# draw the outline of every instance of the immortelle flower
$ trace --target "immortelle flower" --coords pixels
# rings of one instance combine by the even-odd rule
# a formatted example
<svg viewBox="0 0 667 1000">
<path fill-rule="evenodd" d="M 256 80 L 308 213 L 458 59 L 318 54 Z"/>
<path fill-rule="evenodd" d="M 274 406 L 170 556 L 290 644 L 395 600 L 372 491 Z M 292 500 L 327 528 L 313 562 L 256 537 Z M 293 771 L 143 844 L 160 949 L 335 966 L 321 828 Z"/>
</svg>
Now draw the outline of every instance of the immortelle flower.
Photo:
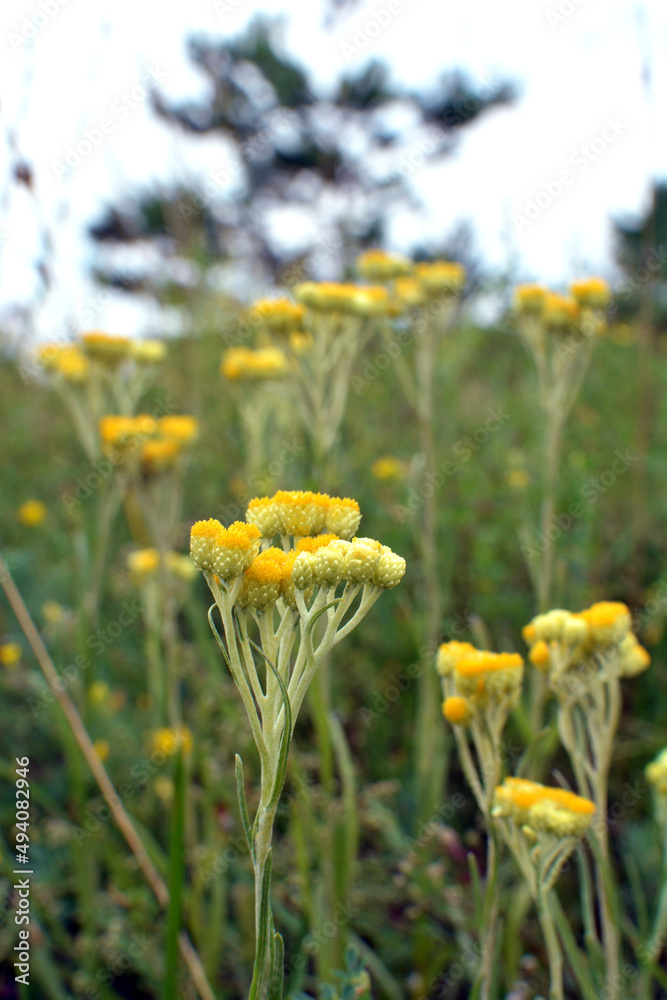
<svg viewBox="0 0 667 1000">
<path fill-rule="evenodd" d="M 288 369 L 287 360 L 283 352 L 277 348 L 271 347 L 256 349 L 241 347 L 233 347 L 224 352 L 221 364 L 221 371 L 224 376 L 231 381 L 269 379 L 280 378 L 287 374 Z"/>
<path fill-rule="evenodd" d="M 546 288 L 537 284 L 525 284 L 516 286 L 514 293 L 514 307 L 517 312 L 524 313 L 541 315 L 544 309 L 548 292 Z"/>
<path fill-rule="evenodd" d="M 140 414 L 134 417 L 122 415 L 109 414 L 102 417 L 99 422 L 99 431 L 103 449 L 108 452 L 116 448 L 122 450 L 137 447 L 138 443 L 154 435 L 157 428 L 157 420 L 148 414 Z"/>
<path fill-rule="evenodd" d="M 315 311 L 348 313 L 354 315 L 364 316 L 381 315 L 387 312 L 389 305 L 389 295 L 386 288 L 380 286 L 330 282 L 306 282 L 297 286 L 294 293 L 297 299 L 309 308 Z"/>
<path fill-rule="evenodd" d="M 11 668 L 15 666 L 20 662 L 22 655 L 22 648 L 20 644 L 16 642 L 5 642 L 0 644 L 0 664 L 7 668 Z"/>
<path fill-rule="evenodd" d="M 139 364 L 156 364 L 163 360 L 167 352 L 166 344 L 162 341 L 157 339 L 132 340 L 131 349 L 131 357 Z"/>
<path fill-rule="evenodd" d="M 261 299 L 254 302 L 249 311 L 249 319 L 252 325 L 264 327 L 273 333 L 285 335 L 302 329 L 305 312 L 303 304 L 295 303 L 284 297 L 272 299 Z"/>
<path fill-rule="evenodd" d="M 611 297 L 611 291 L 607 282 L 603 279 L 599 277 L 591 277 L 589 278 L 576 281 L 571 284 L 570 289 L 571 296 L 578 302 L 580 306 L 595 309 L 604 309 L 609 304 Z"/>
<path fill-rule="evenodd" d="M 129 338 L 94 331 L 82 334 L 81 339 L 81 349 L 92 359 L 112 366 L 130 357 L 133 350 L 133 343 Z"/>
<path fill-rule="evenodd" d="M 581 312 L 580 307 L 576 299 L 553 292 L 547 292 L 544 303 L 543 312 L 543 321 L 548 328 L 555 330 L 576 326 L 579 321 Z"/>
<path fill-rule="evenodd" d="M 242 820 L 254 866 L 256 950 L 251 996 L 264 996 L 268 982 L 282 977 L 281 942 L 274 931 L 270 905 L 271 839 L 274 819 L 285 778 L 289 747 L 297 717 L 309 686 L 323 658 L 358 625 L 384 591 L 397 585 L 405 572 L 405 561 L 375 539 L 355 536 L 361 517 L 357 501 L 306 491 L 280 491 L 272 497 L 256 498 L 249 502 L 245 523 L 238 521 L 226 528 L 217 519 L 199 520 L 191 529 L 191 554 L 196 566 L 203 571 L 223 623 L 220 635 L 210 610 L 209 621 L 243 701 L 260 758 L 261 778 L 258 813 L 251 829 L 248 819 L 241 760 L 237 756 L 237 782 Z M 279 534 L 282 547 L 270 545 Z"/>
<path fill-rule="evenodd" d="M 37 349 L 36 355 L 38 362 L 45 370 L 61 376 L 67 381 L 74 382 L 82 382 L 87 379 L 90 367 L 90 362 L 77 346 L 73 344 L 60 345 L 54 344 L 46 344 Z"/>
<path fill-rule="evenodd" d="M 463 289 L 466 279 L 466 271 L 464 266 L 457 262 L 439 261 L 419 263 L 415 267 L 415 275 L 425 292 L 430 296 L 436 296 L 440 294 L 454 294 L 459 292 Z"/>
<path fill-rule="evenodd" d="M 153 548 L 144 548 L 129 553 L 126 559 L 126 564 L 133 582 L 137 584 L 143 583 L 148 577 L 154 575 L 160 567 L 160 555 L 157 549 Z"/>
<path fill-rule="evenodd" d="M 170 728 L 168 727 L 161 728 L 152 733 L 150 742 L 153 750 L 168 756 L 175 754 L 181 748 L 186 755 L 191 751 L 193 744 L 192 734 L 188 727 L 183 725 Z"/>
<path fill-rule="evenodd" d="M 547 675 L 549 687 L 558 702 L 557 722 L 560 739 L 569 756 L 579 795 L 593 802 L 598 810 L 592 830 L 597 846 L 594 856 L 599 899 L 602 946 L 604 954 L 607 982 L 610 986 L 617 980 L 620 948 L 619 933 L 606 878 L 609 861 L 609 834 L 606 820 L 609 776 L 622 702 L 621 679 L 634 676 L 649 667 L 650 658 L 631 631 L 632 620 L 628 607 L 620 602 L 598 602 L 578 613 L 558 609 L 536 617 L 524 630 L 524 637 L 531 647 L 528 659 Z"/>
<path fill-rule="evenodd" d="M 302 491 L 279 491 L 272 497 L 256 498 L 250 501 L 245 518 L 257 526 L 264 537 L 272 539 L 277 534 L 285 536 L 311 536 L 326 532 L 332 533 L 343 539 L 350 539 L 356 533 L 361 517 L 358 502 L 349 498 L 332 498 L 325 494 Z"/>
<path fill-rule="evenodd" d="M 588 829 L 596 811 L 595 804 L 590 800 L 565 789 L 550 787 L 528 780 L 509 777 L 495 790 L 493 813 L 493 817 L 509 817 L 520 827 L 527 827 L 536 832 L 540 831 L 554 834 L 558 837 L 579 837 Z"/>
<path fill-rule="evenodd" d="M 369 249 L 360 254 L 356 262 L 357 269 L 363 278 L 372 281 L 388 281 L 411 273 L 414 263 L 408 258 L 400 254 L 389 253 L 380 249 Z"/>
<path fill-rule="evenodd" d="M 45 519 L 47 515 L 47 507 L 42 501 L 35 499 L 30 499 L 23 502 L 17 510 L 17 517 L 21 524 L 27 527 L 35 527 L 40 525 Z"/>
</svg>

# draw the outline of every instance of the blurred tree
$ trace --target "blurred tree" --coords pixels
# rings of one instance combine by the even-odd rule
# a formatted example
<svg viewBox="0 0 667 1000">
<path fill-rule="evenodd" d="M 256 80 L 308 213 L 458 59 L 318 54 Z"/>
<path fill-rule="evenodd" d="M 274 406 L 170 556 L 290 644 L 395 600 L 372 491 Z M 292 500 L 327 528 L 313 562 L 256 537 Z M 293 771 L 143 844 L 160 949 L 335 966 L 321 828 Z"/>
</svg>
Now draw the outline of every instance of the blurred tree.
<svg viewBox="0 0 667 1000">
<path fill-rule="evenodd" d="M 189 136 L 219 137 L 223 165 L 202 179 L 161 192 L 140 192 L 121 206 L 112 207 L 90 229 L 95 242 L 110 248 L 148 239 L 170 257 L 182 257 L 204 269 L 219 263 L 235 277 L 227 286 L 259 288 L 314 277 L 337 277 L 360 247 L 383 243 L 390 214 L 399 206 L 418 212 L 421 206 L 410 179 L 425 161 L 451 154 L 459 131 L 493 105 L 510 102 L 515 94 L 508 84 L 495 82 L 477 91 L 459 71 L 445 75 L 426 93 L 412 93 L 393 84 L 385 66 L 375 61 L 342 76 L 327 97 L 318 94 L 305 71 L 285 54 L 277 39 L 279 23 L 256 20 L 242 37 L 229 41 L 191 40 L 189 55 L 211 85 L 206 100 L 171 103 L 157 91 L 152 97 L 156 114 Z M 97 277 L 104 283 L 112 273 L 116 284 L 130 291 L 152 291 L 161 301 L 184 302 L 202 292 L 199 282 L 152 281 L 146 274 L 126 273 L 115 259 L 108 269 L 102 263 Z M 468 238 L 463 232 L 457 240 L 464 249 Z"/>
</svg>

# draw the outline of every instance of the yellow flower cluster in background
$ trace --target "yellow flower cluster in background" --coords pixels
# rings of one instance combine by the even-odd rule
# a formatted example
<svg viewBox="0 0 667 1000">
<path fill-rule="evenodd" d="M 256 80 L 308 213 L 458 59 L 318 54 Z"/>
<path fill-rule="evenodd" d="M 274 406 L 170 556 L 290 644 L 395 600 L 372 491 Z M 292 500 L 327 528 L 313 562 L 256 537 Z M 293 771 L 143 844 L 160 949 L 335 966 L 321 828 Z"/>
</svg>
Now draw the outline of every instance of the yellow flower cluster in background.
<svg viewBox="0 0 667 1000">
<path fill-rule="evenodd" d="M 267 329 L 273 333 L 282 334 L 288 334 L 292 332 L 301 330 L 305 315 L 305 307 L 285 297 L 280 297 L 273 299 L 261 299 L 254 302 L 249 311 L 249 320 L 254 324 Z"/>
<path fill-rule="evenodd" d="M 173 755 L 181 748 L 186 755 L 192 750 L 193 742 L 192 734 L 190 730 L 187 726 L 181 725 L 172 728 L 166 727 L 157 730 L 151 734 L 150 743 L 153 751 L 169 756 Z"/>
<path fill-rule="evenodd" d="M 581 836 L 589 827 L 596 811 L 594 803 L 588 799 L 561 788 L 552 788 L 533 781 L 509 777 L 495 789 L 493 816 L 512 820 L 516 825 L 529 831 L 550 833 L 560 838 Z"/>
<path fill-rule="evenodd" d="M 521 315 L 531 315 L 541 320 L 547 328 L 556 330 L 577 327 L 582 318 L 582 310 L 603 310 L 609 303 L 611 296 L 609 285 L 603 278 L 592 277 L 574 282 L 570 287 L 570 293 L 566 295 L 559 294 L 537 284 L 527 284 L 516 286 L 514 293 L 514 308 Z M 600 323 L 599 333 L 605 328 Z"/>
<path fill-rule="evenodd" d="M 532 664 L 544 673 L 558 675 L 579 664 L 590 661 L 596 654 L 603 659 L 602 669 L 608 668 L 609 652 L 613 650 L 617 654 L 619 676 L 633 676 L 645 670 L 650 664 L 650 655 L 639 643 L 631 630 L 632 622 L 629 610 L 624 603 L 603 601 L 596 603 L 576 614 L 559 608 L 535 617 L 523 630 L 523 637 L 530 647 L 529 658 Z"/>
<path fill-rule="evenodd" d="M 295 287 L 294 295 L 302 304 L 315 311 L 322 312 L 334 312 L 362 316 L 369 316 L 386 314 L 390 305 L 389 294 L 386 288 L 380 285 L 359 285 L 351 283 L 323 282 L 306 282 Z"/>
<path fill-rule="evenodd" d="M 510 710 L 518 701 L 523 681 L 524 663 L 522 656 L 515 653 L 495 653 L 477 649 L 468 642 L 453 641 L 440 645 L 436 660 L 436 670 L 450 684 L 444 689 L 451 692 L 443 703 L 443 714 L 451 724 L 468 725 L 475 711 L 484 712 L 490 704 L 503 706 L 504 711 Z"/>
<path fill-rule="evenodd" d="M 0 663 L 3 667 L 10 668 L 17 666 L 20 662 L 22 655 L 22 648 L 20 644 L 16 642 L 4 642 L 0 644 Z"/>
<path fill-rule="evenodd" d="M 254 498 L 249 502 L 246 517 L 247 521 L 256 524 L 264 537 L 272 538 L 277 534 L 288 536 L 301 536 L 316 535 L 327 532 L 349 539 L 356 533 L 361 519 L 358 502 L 349 498 L 332 498 L 325 494 L 302 491 L 279 491 L 272 497 Z"/>
<path fill-rule="evenodd" d="M 91 362 L 106 368 L 114 368 L 123 362 L 132 360 L 139 365 L 148 365 L 160 363 L 166 355 L 166 346 L 163 341 L 157 339 L 135 340 L 122 336 L 94 331 L 82 334 L 80 340 L 62 344 L 50 343 L 39 346 L 35 352 L 36 359 L 44 370 L 63 377 L 68 382 L 83 382 L 89 377 Z"/>
<path fill-rule="evenodd" d="M 168 415 L 158 419 L 146 414 L 131 416 L 110 414 L 102 417 L 99 422 L 99 431 L 103 449 L 109 455 L 113 450 L 126 455 L 137 451 L 140 460 L 147 472 L 158 472 L 172 467 L 180 457 L 183 451 L 195 441 L 199 433 L 199 423 L 192 415 Z"/>
<path fill-rule="evenodd" d="M 221 364 L 221 371 L 224 376 L 231 381 L 242 380 L 254 380 L 279 378 L 285 375 L 288 370 L 287 358 L 279 348 L 269 347 L 253 349 L 244 347 L 233 347 L 224 352 Z"/>
</svg>

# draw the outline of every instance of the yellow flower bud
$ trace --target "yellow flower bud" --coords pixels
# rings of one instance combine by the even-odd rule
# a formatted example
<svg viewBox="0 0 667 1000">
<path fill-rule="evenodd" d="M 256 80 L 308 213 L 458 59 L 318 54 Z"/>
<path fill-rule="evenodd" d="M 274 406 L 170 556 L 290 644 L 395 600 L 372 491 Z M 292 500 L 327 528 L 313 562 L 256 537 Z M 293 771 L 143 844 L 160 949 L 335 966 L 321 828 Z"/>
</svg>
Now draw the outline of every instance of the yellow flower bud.
<svg viewBox="0 0 667 1000">
<path fill-rule="evenodd" d="M 46 517 L 47 513 L 47 509 L 45 505 L 42 501 L 35 499 L 29 499 L 22 503 L 17 512 L 17 517 L 21 524 L 27 527 L 35 527 L 40 525 Z"/>
<path fill-rule="evenodd" d="M 468 726 L 472 718 L 472 707 L 470 703 L 466 698 L 459 696 L 450 696 L 443 702 L 443 714 L 445 718 L 450 724 L 455 725 Z"/>
</svg>

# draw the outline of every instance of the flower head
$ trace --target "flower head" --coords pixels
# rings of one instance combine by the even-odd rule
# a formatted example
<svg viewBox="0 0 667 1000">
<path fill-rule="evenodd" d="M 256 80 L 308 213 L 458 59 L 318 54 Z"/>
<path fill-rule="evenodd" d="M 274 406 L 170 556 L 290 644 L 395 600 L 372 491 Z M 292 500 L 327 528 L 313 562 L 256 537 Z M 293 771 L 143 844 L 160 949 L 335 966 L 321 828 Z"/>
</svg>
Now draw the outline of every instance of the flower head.
<svg viewBox="0 0 667 1000">
<path fill-rule="evenodd" d="M 428 295 L 453 294 L 460 292 L 464 288 L 466 277 L 466 271 L 464 266 L 457 262 L 435 261 L 415 264 L 415 274 L 424 290 Z"/>
<path fill-rule="evenodd" d="M 274 604 L 282 594 L 286 564 L 291 561 L 289 555 L 280 549 L 271 547 L 259 553 L 250 564 L 245 572 L 241 590 L 236 602 L 241 606 L 248 605 L 256 609 L 263 609 Z"/>
<path fill-rule="evenodd" d="M 451 641 L 440 645 L 436 660 L 436 669 L 439 674 L 444 677 L 450 676 L 459 660 L 477 652 L 476 648 L 471 644 L 466 642 Z"/>
<path fill-rule="evenodd" d="M 47 515 L 47 509 L 45 505 L 42 501 L 35 499 L 30 499 L 23 502 L 18 509 L 17 513 L 17 517 L 21 524 L 27 527 L 35 527 L 40 525 L 45 519 Z"/>
<path fill-rule="evenodd" d="M 311 536 L 327 531 L 342 538 L 350 538 L 356 533 L 361 517 L 357 502 L 347 498 L 332 498 L 327 495 L 308 491 L 279 491 L 272 497 L 253 498 L 249 503 L 246 515 L 247 521 L 257 525 L 264 537 L 273 538 L 275 534 L 298 536 Z"/>
<path fill-rule="evenodd" d="M 133 340 L 131 347 L 131 357 L 139 364 L 156 364 L 163 360 L 166 355 L 167 349 L 163 341 L 157 339 Z"/>
<path fill-rule="evenodd" d="M 483 708 L 488 702 L 508 698 L 512 703 L 518 699 L 523 679 L 524 663 L 522 656 L 515 653 L 495 653 L 477 650 L 459 658 L 454 667 L 454 676 L 456 693 L 469 698 L 473 703 Z"/>
<path fill-rule="evenodd" d="M 222 374 L 231 381 L 242 380 L 257 380 L 279 378 L 284 376 L 288 371 L 287 360 L 283 352 L 277 348 L 273 347 L 254 349 L 243 347 L 233 347 L 224 352 L 221 367 Z"/>
<path fill-rule="evenodd" d="M 215 573 L 219 578 L 226 580 L 239 575 L 246 570 L 259 551 L 260 532 L 257 526 L 236 521 L 227 529 L 216 519 L 197 521 L 192 527 L 190 537 L 192 558 L 198 568 Z"/>
<path fill-rule="evenodd" d="M 152 734 L 151 743 L 153 750 L 168 756 L 175 754 L 177 750 L 182 748 L 183 752 L 187 754 L 191 751 L 193 743 L 192 734 L 188 727 L 184 725 L 180 725 L 175 727 L 164 727 L 157 730 Z"/>
<path fill-rule="evenodd" d="M 157 428 L 157 422 L 151 415 L 142 414 L 132 417 L 127 415 L 104 415 L 99 422 L 99 432 L 103 447 L 107 451 L 115 448 L 126 449 L 136 447 L 140 442 L 153 435 Z"/>
<path fill-rule="evenodd" d="M 653 761 L 646 766 L 645 773 L 647 780 L 653 787 L 656 793 L 667 798 L 667 748 L 664 748 Z"/>
<path fill-rule="evenodd" d="M 604 309 L 608 304 L 611 297 L 611 292 L 608 283 L 603 279 L 599 277 L 589 277 L 591 278 L 576 281 L 571 284 L 570 289 L 570 293 L 575 300 L 583 307 L 587 307 L 595 309 Z"/>
<path fill-rule="evenodd" d="M 197 438 L 199 431 L 199 422 L 194 416 L 188 415 L 168 415 L 163 417 L 158 421 L 157 428 L 158 434 L 163 437 L 172 439 L 180 444 L 188 444 Z"/>
<path fill-rule="evenodd" d="M 21 660 L 22 654 L 22 648 L 20 644 L 16 642 L 4 642 L 0 644 L 0 663 L 3 667 L 10 668 L 17 666 Z"/>
<path fill-rule="evenodd" d="M 514 308 L 520 314 L 542 314 L 544 309 L 548 293 L 547 289 L 540 285 L 536 284 L 525 284 L 516 286 L 514 293 Z"/>
<path fill-rule="evenodd" d="M 133 350 L 133 343 L 129 338 L 97 332 L 90 332 L 82 335 L 81 344 L 83 351 L 92 359 L 110 365 L 115 365 L 129 357 Z"/>
<path fill-rule="evenodd" d="M 303 324 L 305 309 L 303 305 L 294 302 L 284 297 L 272 299 L 261 299 L 253 303 L 250 309 L 249 316 L 251 323 L 265 327 L 273 333 L 282 334 L 288 334 L 293 331 L 300 330 Z"/>
<path fill-rule="evenodd" d="M 157 549 L 153 548 L 142 548 L 129 553 L 126 559 L 127 568 L 133 581 L 138 584 L 143 582 L 146 578 L 156 573 L 160 565 L 160 555 Z"/>
<path fill-rule="evenodd" d="M 56 344 L 45 344 L 37 350 L 37 359 L 44 369 L 63 376 L 65 380 L 73 382 L 82 382 L 87 378 L 90 366 L 88 358 L 73 344 L 60 345 Z"/>
<path fill-rule="evenodd" d="M 362 277 L 371 281 L 387 281 L 410 273 L 413 267 L 412 261 L 403 255 L 389 253 L 379 249 L 368 249 L 357 257 L 357 268 Z"/>
<path fill-rule="evenodd" d="M 383 286 L 361 285 L 346 283 L 324 282 L 306 282 L 296 287 L 295 296 L 306 306 L 314 311 L 336 312 L 366 316 L 386 313 L 389 306 L 389 294 Z"/>
<path fill-rule="evenodd" d="M 582 835 L 590 825 L 596 810 L 594 802 L 563 789 L 545 786 L 536 782 L 509 777 L 494 792 L 494 802 L 493 815 L 497 817 L 509 818 L 521 827 L 527 826 L 533 831 L 550 833 L 562 838 Z"/>
<path fill-rule="evenodd" d="M 544 303 L 543 319 L 546 326 L 556 330 L 576 325 L 580 317 L 580 308 L 576 299 L 553 292 L 547 292 Z"/>
</svg>

